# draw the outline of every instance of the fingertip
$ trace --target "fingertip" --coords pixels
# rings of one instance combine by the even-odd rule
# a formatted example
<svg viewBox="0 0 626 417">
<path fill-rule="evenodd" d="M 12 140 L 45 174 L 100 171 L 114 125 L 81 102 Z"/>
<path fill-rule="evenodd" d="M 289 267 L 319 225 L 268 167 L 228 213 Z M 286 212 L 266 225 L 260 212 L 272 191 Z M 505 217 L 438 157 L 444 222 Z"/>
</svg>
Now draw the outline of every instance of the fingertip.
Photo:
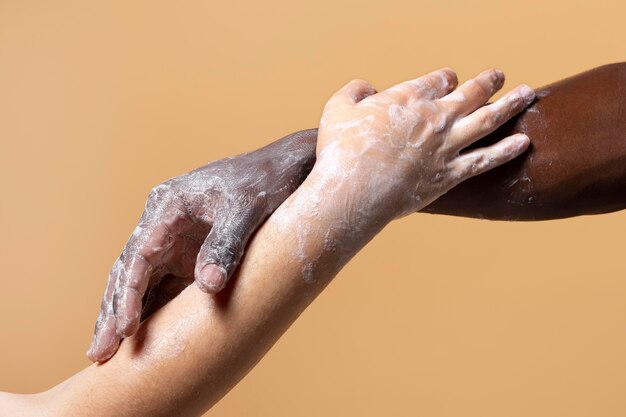
<svg viewBox="0 0 626 417">
<path fill-rule="evenodd" d="M 515 145 L 518 149 L 518 153 L 521 153 L 527 149 L 530 144 L 530 139 L 527 135 L 522 133 L 518 133 L 518 134 L 513 135 L 512 139 L 514 140 Z"/>
<path fill-rule="evenodd" d="M 495 68 L 492 70 L 493 84 L 494 88 L 496 91 L 501 89 L 504 85 L 505 81 L 505 76 L 503 72 L 499 69 Z"/>
<path fill-rule="evenodd" d="M 524 100 L 524 101 L 527 106 L 531 104 L 534 100 L 536 95 L 535 91 L 530 86 L 526 84 L 522 84 L 520 88 L 520 94 Z"/>
<path fill-rule="evenodd" d="M 107 349 L 100 352 L 97 352 L 92 360 L 95 363 L 101 364 L 107 361 L 112 358 L 117 351 L 119 347 L 119 343 L 111 346 Z"/>
<path fill-rule="evenodd" d="M 495 68 L 490 68 L 480 73 L 476 79 L 482 79 L 484 83 L 486 80 L 488 87 L 492 89 L 490 94 L 492 94 L 499 90 L 503 87 L 505 80 L 505 76 L 503 72 L 499 69 Z"/>
<path fill-rule="evenodd" d="M 456 87 L 458 84 L 458 77 L 456 73 L 456 71 L 449 67 L 445 67 L 441 70 L 445 73 L 448 80 L 448 84 L 451 86 Z"/>
<path fill-rule="evenodd" d="M 503 71 L 498 68 L 494 68 L 494 71 L 499 80 L 501 80 L 503 83 L 505 80 L 505 75 Z"/>
<path fill-rule="evenodd" d="M 109 318 L 93 338 L 90 347 L 86 353 L 87 357 L 93 362 L 103 363 L 112 357 L 118 349 L 120 341 L 120 339 L 116 332 L 114 323 Z"/>
<path fill-rule="evenodd" d="M 217 265 L 213 264 L 206 264 L 197 275 L 195 282 L 202 291 L 208 293 L 216 293 L 220 291 L 225 287 L 227 279 L 227 275 L 225 270 Z"/>
</svg>

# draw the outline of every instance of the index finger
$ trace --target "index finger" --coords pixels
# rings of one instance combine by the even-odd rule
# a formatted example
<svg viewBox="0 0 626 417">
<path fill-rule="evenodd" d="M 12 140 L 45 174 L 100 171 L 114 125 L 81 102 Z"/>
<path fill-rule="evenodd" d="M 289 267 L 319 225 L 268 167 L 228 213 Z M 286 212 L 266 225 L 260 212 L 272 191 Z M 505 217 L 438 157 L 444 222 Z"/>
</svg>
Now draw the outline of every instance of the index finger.
<svg viewBox="0 0 626 417">
<path fill-rule="evenodd" d="M 456 87 L 458 80 L 456 73 L 451 68 L 442 68 L 412 80 L 407 81 L 397 84 L 382 92 L 380 94 L 392 97 L 396 102 L 405 103 L 412 98 L 419 98 L 431 100 L 439 98 L 444 96 L 450 92 Z"/>
</svg>

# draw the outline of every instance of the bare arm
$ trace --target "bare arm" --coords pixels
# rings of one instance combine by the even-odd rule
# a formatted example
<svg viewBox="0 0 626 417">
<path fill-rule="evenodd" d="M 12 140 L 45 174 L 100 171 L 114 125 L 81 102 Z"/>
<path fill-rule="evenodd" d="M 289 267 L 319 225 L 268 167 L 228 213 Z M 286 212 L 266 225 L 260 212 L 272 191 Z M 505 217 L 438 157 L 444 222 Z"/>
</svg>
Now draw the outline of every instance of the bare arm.
<svg viewBox="0 0 626 417">
<path fill-rule="evenodd" d="M 136 334 L 126 339 L 115 356 L 103 365 L 93 365 L 38 398 L 42 408 L 36 415 L 194 416 L 202 413 L 222 397 L 263 355 L 350 258 L 390 221 L 420 209 L 463 180 L 515 158 L 528 147 L 528 138 L 523 135 L 514 135 L 486 149 L 459 157 L 458 149 L 480 138 L 481 130 L 456 129 L 458 120 L 477 120 L 473 114 L 502 84 L 502 76 L 493 70 L 482 73 L 474 80 L 481 88 L 466 92 L 472 99 L 465 103 L 447 104 L 445 98 L 456 86 L 456 77 L 450 70 L 441 70 L 377 93 L 365 81 L 353 80 L 330 99 L 324 111 L 317 148 L 318 159 L 310 176 L 265 223 L 251 242 L 247 255 L 231 285 L 215 296 L 208 296 L 192 285 L 141 325 Z M 507 114 L 512 114 L 510 107 L 522 108 L 532 91 L 524 96 L 522 86 L 513 92 L 518 99 L 503 102 Z"/>
<path fill-rule="evenodd" d="M 315 282 L 307 283 L 302 278 L 302 263 L 297 259 L 288 262 L 294 242 L 288 230 L 298 229 L 300 222 L 295 214 L 279 209 L 252 240 L 247 255 L 230 285 L 218 295 L 210 297 L 192 285 L 141 325 L 137 333 L 123 342 L 115 356 L 103 365 L 92 365 L 47 393 L 52 403 L 45 405 L 51 415 L 87 416 L 98 410 L 97 415 L 134 416 L 199 416 L 214 404 L 250 370 L 329 281 L 339 267 L 337 260 L 328 259 L 327 270 L 315 272 Z M 323 249 L 323 243 L 310 240 L 311 244 Z"/>
<path fill-rule="evenodd" d="M 87 354 L 93 361 L 105 361 L 115 353 L 122 337 L 130 336 L 138 329 L 139 322 L 172 298 L 194 279 L 200 288 L 210 293 L 221 290 L 238 265 L 249 237 L 276 208 L 300 185 L 311 169 L 315 160 L 316 131 L 301 131 L 289 135 L 257 150 L 240 155 L 215 161 L 188 173 L 168 180 L 154 188 L 150 194 L 144 211 L 126 246 L 114 264 L 104 294 L 92 344 Z"/>
<path fill-rule="evenodd" d="M 626 209 L 626 63 L 617 63 L 596 68 L 537 89 L 535 102 L 523 112 L 483 139 L 473 144 L 470 149 L 492 144 L 514 133 L 523 133 L 532 138 L 532 145 L 527 153 L 512 163 L 498 167 L 483 175 L 474 177 L 454 188 L 420 211 L 430 213 L 499 220 L 543 220 L 609 212 Z"/>
<path fill-rule="evenodd" d="M 206 291 L 219 291 L 236 268 L 248 237 L 267 216 L 303 179 L 315 159 L 314 148 L 317 129 L 295 133 L 258 151 L 214 163 L 155 187 L 139 225 L 113 268 L 104 298 L 94 340 L 89 356 L 92 360 L 103 361 L 113 355 L 122 336 L 131 335 L 137 327 L 142 309 L 145 316 L 168 300 L 161 287 L 187 284 L 193 275 Z M 489 111 L 491 104 L 480 110 L 484 119 L 474 118 L 470 123 L 478 123 L 485 134 L 495 131 L 469 148 L 474 148 L 495 143 L 515 132 L 525 133 L 534 140 L 531 149 L 516 161 L 464 182 L 421 210 L 425 212 L 491 219 L 522 220 L 539 220 L 608 212 L 626 208 L 626 62 L 600 67 L 550 85 L 539 90 L 534 104 L 518 117 L 499 127 L 502 123 L 523 108 L 519 106 L 501 107 L 500 112 Z M 210 274 L 199 273 L 207 263 L 213 263 L 213 277 L 218 279 L 219 285 L 208 285 Z M 266 200 L 249 198 L 260 192 L 271 197 Z M 256 172 L 251 177 L 238 175 L 242 171 Z M 147 300 L 158 300 L 142 304 L 141 296 L 145 291 Z M 467 97 L 458 94 L 452 101 Z M 168 238 L 175 243 L 166 246 Z"/>
<path fill-rule="evenodd" d="M 532 144 L 528 152 L 517 160 L 469 180 L 451 190 L 422 211 L 441 214 L 504 220 L 541 220 L 610 212 L 626 208 L 626 62 L 599 67 L 536 90 L 537 99 L 526 111 L 474 145 L 483 146 L 493 143 L 515 132 L 525 133 L 532 138 Z"/>
</svg>

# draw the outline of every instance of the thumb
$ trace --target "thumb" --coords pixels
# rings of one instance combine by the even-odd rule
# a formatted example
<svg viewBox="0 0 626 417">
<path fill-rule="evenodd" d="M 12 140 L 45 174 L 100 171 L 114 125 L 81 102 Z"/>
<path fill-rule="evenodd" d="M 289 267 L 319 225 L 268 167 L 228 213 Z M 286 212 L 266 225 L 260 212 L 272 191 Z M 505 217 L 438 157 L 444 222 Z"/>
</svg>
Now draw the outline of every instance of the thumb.
<svg viewBox="0 0 626 417">
<path fill-rule="evenodd" d="M 200 289 L 209 293 L 217 293 L 225 287 L 228 280 L 233 274 L 242 258 L 245 246 L 249 238 L 263 220 L 263 213 L 258 210 L 251 209 L 247 214 L 236 210 L 230 213 L 232 217 L 224 219 L 220 219 L 215 222 L 211 231 L 202 245 L 197 257 L 195 269 L 195 280 Z"/>
<path fill-rule="evenodd" d="M 376 91 L 367 81 L 359 79 L 354 79 L 350 81 L 334 94 L 327 102 L 326 107 L 330 108 L 335 106 L 354 105 L 367 97 L 376 93 Z"/>
</svg>

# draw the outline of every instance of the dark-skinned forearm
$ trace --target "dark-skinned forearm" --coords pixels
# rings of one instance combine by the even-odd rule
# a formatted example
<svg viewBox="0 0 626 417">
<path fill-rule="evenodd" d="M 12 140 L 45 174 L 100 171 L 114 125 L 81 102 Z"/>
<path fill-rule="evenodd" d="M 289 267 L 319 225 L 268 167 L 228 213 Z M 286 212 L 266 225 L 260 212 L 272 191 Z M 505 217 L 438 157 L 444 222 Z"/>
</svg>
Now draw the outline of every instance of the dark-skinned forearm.
<svg viewBox="0 0 626 417">
<path fill-rule="evenodd" d="M 531 140 L 530 149 L 522 156 L 493 170 L 468 180 L 450 191 L 422 211 L 432 213 L 505 220 L 543 220 L 616 211 L 626 208 L 626 63 L 602 66 L 538 89 L 536 101 L 524 112 L 475 145 L 482 146 L 493 143 L 515 132 L 526 133 Z"/>
</svg>

